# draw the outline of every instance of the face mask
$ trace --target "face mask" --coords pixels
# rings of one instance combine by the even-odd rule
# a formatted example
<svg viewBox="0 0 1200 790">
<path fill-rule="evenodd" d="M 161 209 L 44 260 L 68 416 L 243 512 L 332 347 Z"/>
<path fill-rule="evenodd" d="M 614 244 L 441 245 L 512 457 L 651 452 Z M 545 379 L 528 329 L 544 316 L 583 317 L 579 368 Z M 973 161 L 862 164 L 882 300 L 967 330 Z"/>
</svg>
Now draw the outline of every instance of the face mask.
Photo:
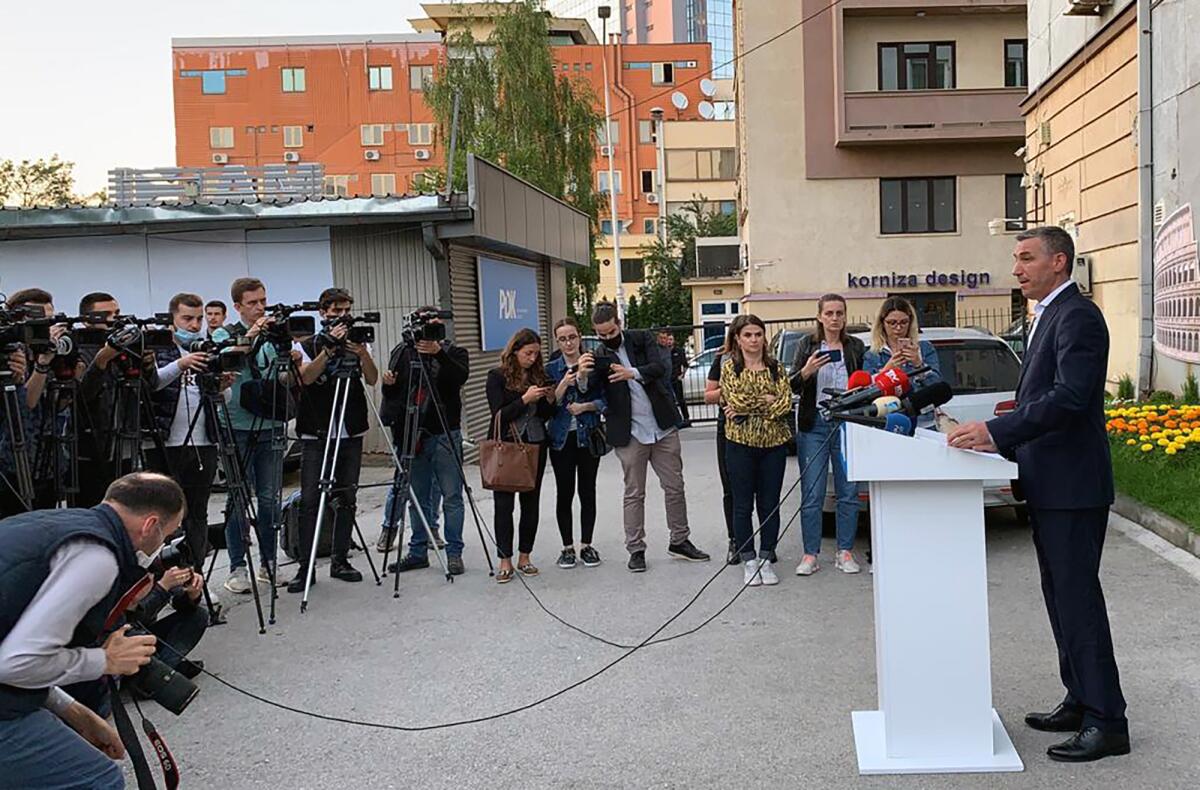
<svg viewBox="0 0 1200 790">
<path fill-rule="evenodd" d="M 202 332 L 195 332 L 177 327 L 174 331 L 174 335 L 178 343 L 186 348 L 190 344 L 203 338 Z"/>
<path fill-rule="evenodd" d="M 615 350 L 619 349 L 622 345 L 623 337 L 621 333 L 612 338 L 606 338 L 602 339 L 603 344 L 610 349 Z"/>
</svg>

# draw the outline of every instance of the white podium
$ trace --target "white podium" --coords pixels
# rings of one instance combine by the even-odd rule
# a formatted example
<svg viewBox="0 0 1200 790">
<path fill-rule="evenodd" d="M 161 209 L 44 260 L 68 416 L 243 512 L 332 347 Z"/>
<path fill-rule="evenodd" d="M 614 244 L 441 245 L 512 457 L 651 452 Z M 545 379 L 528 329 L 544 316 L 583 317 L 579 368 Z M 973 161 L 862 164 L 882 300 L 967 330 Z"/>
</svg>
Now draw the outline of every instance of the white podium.
<svg viewBox="0 0 1200 790">
<path fill-rule="evenodd" d="M 986 560 L 984 536 L 983 480 L 1016 478 L 1017 466 L 995 455 L 948 448 L 944 435 L 919 428 L 912 438 L 847 423 L 844 442 L 848 479 L 869 482 L 873 562 L 878 710 L 853 712 L 852 719 L 860 774 L 936 773 L 1022 771 L 1024 766 L 992 705 Z"/>
</svg>

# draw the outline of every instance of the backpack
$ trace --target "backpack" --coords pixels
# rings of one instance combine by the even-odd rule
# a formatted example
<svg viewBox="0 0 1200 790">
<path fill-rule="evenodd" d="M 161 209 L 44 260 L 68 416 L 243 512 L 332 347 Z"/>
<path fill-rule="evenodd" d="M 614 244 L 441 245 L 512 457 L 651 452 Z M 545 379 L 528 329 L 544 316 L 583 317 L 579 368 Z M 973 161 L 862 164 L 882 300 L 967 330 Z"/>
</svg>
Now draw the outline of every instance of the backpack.
<svg viewBox="0 0 1200 790">
<path fill-rule="evenodd" d="M 307 562 L 307 557 L 301 558 L 300 522 L 301 518 L 301 492 L 297 491 L 286 498 L 280 511 L 281 527 L 281 544 L 285 553 L 290 559 L 301 562 Z M 317 543 L 317 558 L 331 557 L 333 534 L 333 509 L 327 506 L 323 525 Z"/>
</svg>

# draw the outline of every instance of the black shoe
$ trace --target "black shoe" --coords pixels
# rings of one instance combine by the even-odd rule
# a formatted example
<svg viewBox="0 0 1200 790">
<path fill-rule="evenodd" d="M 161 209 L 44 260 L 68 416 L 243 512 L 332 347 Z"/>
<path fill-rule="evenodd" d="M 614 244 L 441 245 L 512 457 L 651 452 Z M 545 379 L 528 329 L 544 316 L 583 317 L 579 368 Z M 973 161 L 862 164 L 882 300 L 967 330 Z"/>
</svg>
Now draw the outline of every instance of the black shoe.
<svg viewBox="0 0 1200 790">
<path fill-rule="evenodd" d="M 741 557 L 735 540 L 730 540 L 729 542 L 727 560 L 728 565 L 737 565 L 741 563 Z"/>
<path fill-rule="evenodd" d="M 576 565 L 576 556 L 573 548 L 564 548 L 561 552 L 556 564 L 559 568 L 566 569 L 573 569 Z"/>
<path fill-rule="evenodd" d="M 690 540 L 686 540 L 681 543 L 669 546 L 667 551 L 675 558 L 696 562 L 705 562 L 710 560 L 710 555 L 700 550 L 692 544 Z"/>
<path fill-rule="evenodd" d="M 1052 760 L 1063 762 L 1090 762 L 1110 756 L 1125 755 L 1130 753 L 1130 743 L 1128 734 L 1105 733 L 1095 726 L 1087 726 L 1067 740 L 1048 748 L 1047 753 Z"/>
<path fill-rule="evenodd" d="M 1082 712 L 1072 709 L 1061 704 L 1049 713 L 1031 713 L 1026 715 L 1025 722 L 1028 726 L 1036 730 L 1047 732 L 1078 732 L 1082 726 Z"/>
<path fill-rule="evenodd" d="M 452 575 L 463 575 L 465 572 L 465 567 L 461 556 L 451 555 L 447 557 L 447 571 Z"/>
<path fill-rule="evenodd" d="M 387 570 L 393 573 L 400 572 L 404 572 L 416 569 L 422 569 L 431 567 L 427 556 L 418 558 L 410 554 L 398 562 L 389 564 Z"/>
<path fill-rule="evenodd" d="M 362 573 L 353 567 L 345 557 L 335 557 L 331 560 L 330 573 L 331 578 L 337 579 L 348 582 L 361 582 L 363 578 Z"/>
<path fill-rule="evenodd" d="M 631 572 L 638 573 L 645 572 L 647 568 L 644 551 L 634 551 L 630 556 L 627 567 Z"/>
<path fill-rule="evenodd" d="M 176 667 L 176 672 L 189 680 L 195 678 L 200 675 L 204 668 L 204 662 L 201 660 L 194 660 L 184 658 Z"/>
<path fill-rule="evenodd" d="M 579 558 L 586 567 L 595 567 L 601 564 L 601 559 L 599 553 L 592 546 L 588 545 L 583 547 L 579 553 Z"/>
<path fill-rule="evenodd" d="M 302 593 L 305 588 L 305 569 L 300 566 L 294 578 L 288 582 L 286 588 L 288 593 Z M 315 572 L 312 575 L 312 585 L 316 584 Z"/>
</svg>

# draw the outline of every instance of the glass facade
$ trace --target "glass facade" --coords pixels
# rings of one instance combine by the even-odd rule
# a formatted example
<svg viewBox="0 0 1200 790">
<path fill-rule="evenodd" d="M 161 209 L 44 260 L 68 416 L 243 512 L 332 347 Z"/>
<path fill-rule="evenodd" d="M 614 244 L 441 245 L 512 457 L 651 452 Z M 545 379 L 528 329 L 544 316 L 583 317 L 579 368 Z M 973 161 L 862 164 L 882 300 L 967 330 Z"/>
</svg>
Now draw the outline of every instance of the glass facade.
<svg viewBox="0 0 1200 790">
<path fill-rule="evenodd" d="M 690 41 L 699 42 L 708 41 L 712 46 L 713 79 L 729 79 L 734 77 L 734 40 L 732 0 L 685 0 L 686 4 L 685 12 Z"/>
</svg>

